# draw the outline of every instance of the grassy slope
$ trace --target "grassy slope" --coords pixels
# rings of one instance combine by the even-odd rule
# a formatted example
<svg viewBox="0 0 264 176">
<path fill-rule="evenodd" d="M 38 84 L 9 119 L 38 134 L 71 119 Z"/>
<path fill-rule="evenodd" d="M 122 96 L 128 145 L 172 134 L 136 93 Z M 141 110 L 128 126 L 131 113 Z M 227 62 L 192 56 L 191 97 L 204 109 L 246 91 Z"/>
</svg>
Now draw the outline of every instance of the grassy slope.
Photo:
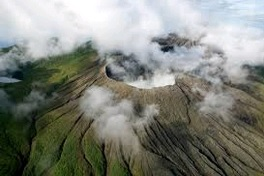
<svg viewBox="0 0 264 176">
<path fill-rule="evenodd" d="M 73 124 L 78 116 L 78 112 L 70 111 L 64 119 L 56 119 L 61 113 L 67 111 L 67 108 L 46 114 L 44 118 L 52 122 L 47 129 L 38 128 L 38 135 L 37 139 L 32 147 L 32 151 L 33 155 L 31 157 L 32 169 L 30 163 L 28 166 L 28 172 L 24 172 L 24 175 L 34 175 L 43 173 L 46 168 L 44 165 L 49 165 L 49 175 L 89 175 L 92 167 L 94 175 L 105 175 L 105 159 L 99 145 L 93 138 L 93 133 L 82 134 L 85 130 L 86 124 L 81 121 L 76 124 L 76 127 L 71 130 Z M 91 58 L 96 56 L 96 52 L 85 49 L 80 49 L 73 53 L 57 57 L 46 59 L 24 67 L 23 72 L 25 78 L 22 82 L 10 85 L 2 85 L 0 88 L 5 89 L 11 97 L 13 101 L 18 102 L 22 101 L 24 97 L 28 95 L 33 88 L 32 84 L 38 83 L 38 88 L 47 93 L 51 93 L 57 90 L 62 85 L 76 75 L 83 72 L 85 68 L 91 64 Z M 10 113 L 0 112 L 0 175 L 20 175 L 24 166 L 23 162 L 27 162 L 31 140 L 34 135 L 34 130 L 27 119 L 14 119 Z M 112 158 L 108 166 L 108 175 L 129 175 L 129 171 L 116 159 Z M 45 126 L 46 124 L 38 123 L 39 127 Z M 83 141 L 80 141 L 82 135 L 85 135 Z M 61 149 L 63 147 L 62 153 L 58 154 Z M 37 165 L 34 163 L 39 163 L 36 168 L 32 168 Z M 79 153 L 82 149 L 84 154 Z M 264 90 L 263 85 L 260 89 Z M 53 123 L 53 119 L 57 120 Z M 42 121 L 46 123 L 48 121 Z"/>
<path fill-rule="evenodd" d="M 91 58 L 96 56 L 96 52 L 89 47 L 82 48 L 79 48 L 73 53 L 45 59 L 23 67 L 22 69 L 24 80 L 16 84 L 0 85 L 0 89 L 4 89 L 9 95 L 14 102 L 20 102 L 30 93 L 32 89 L 37 89 L 50 94 L 74 76 L 84 71 L 84 70 L 91 62 Z M 30 149 L 30 142 L 34 134 L 34 129 L 29 118 L 14 118 L 12 114 L 0 109 L 0 124 L 1 122 L 0 131 L 0 175 L 16 175 L 22 172 L 24 165 L 24 163 L 27 159 Z"/>
</svg>

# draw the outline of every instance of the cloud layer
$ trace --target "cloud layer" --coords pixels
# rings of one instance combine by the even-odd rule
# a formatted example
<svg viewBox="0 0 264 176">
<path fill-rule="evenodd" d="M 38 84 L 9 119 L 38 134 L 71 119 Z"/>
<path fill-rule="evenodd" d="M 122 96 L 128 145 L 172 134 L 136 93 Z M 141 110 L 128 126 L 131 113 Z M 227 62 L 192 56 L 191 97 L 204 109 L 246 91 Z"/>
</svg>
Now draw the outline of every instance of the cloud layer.
<svg viewBox="0 0 264 176">
<path fill-rule="evenodd" d="M 217 7 L 222 3 L 187 0 L 182 1 L 178 0 L 130 0 L 126 1 L 116 0 L 110 0 L 106 2 L 102 0 L 91 0 L 88 2 L 68 0 L 62 1 L 44 1 L 40 3 L 35 0 L 16 0 L 12 1 L 4 0 L 1 5 L 2 9 L 0 13 L 0 24 L 5 27 L 0 29 L 0 41 L 12 41 L 16 43 L 20 43 L 29 48 L 29 54 L 35 57 L 42 57 L 51 54 L 56 54 L 69 51 L 77 45 L 88 40 L 92 40 L 95 46 L 101 53 L 105 53 L 118 50 L 127 55 L 134 53 L 142 62 L 149 62 L 150 55 L 154 59 L 159 61 L 163 65 L 174 65 L 174 67 L 183 67 L 184 70 L 188 70 L 202 61 L 200 54 L 204 52 L 204 48 L 196 48 L 200 52 L 190 57 L 192 50 L 185 52 L 180 47 L 177 54 L 167 55 L 159 52 L 159 48 L 150 42 L 153 37 L 167 34 L 171 32 L 193 39 L 200 39 L 202 44 L 209 45 L 223 51 L 228 59 L 223 66 L 224 70 L 232 81 L 242 81 L 246 75 L 240 67 L 244 64 L 262 64 L 264 55 L 263 51 L 264 47 L 263 33 L 260 29 L 246 27 L 242 28 L 235 23 L 233 24 L 217 21 L 218 18 L 208 19 L 208 13 L 204 13 L 197 4 L 207 4 L 212 9 Z M 226 9 L 229 7 L 244 8 L 239 5 L 241 1 L 235 1 L 229 2 L 225 1 L 221 4 L 227 4 Z M 10 65 L 4 58 L 0 58 L 2 65 Z M 256 8 L 252 2 L 248 10 Z M 225 13 L 230 12 L 223 10 L 223 16 L 228 17 Z"/>
<path fill-rule="evenodd" d="M 263 64 L 264 52 L 264 33 L 260 26 L 252 24 L 252 21 L 262 21 L 264 15 L 259 13 L 261 7 L 260 2 L 234 0 L 217 2 L 192 0 L 129 0 L 125 1 L 119 0 L 91 0 L 86 2 L 79 0 L 49 0 L 41 2 L 34 0 L 5 0 L 1 1 L 0 22 L 0 40 L 22 45 L 28 49 L 27 56 L 23 57 L 10 53 L 0 56 L 0 72 L 9 69 L 16 69 L 16 62 L 32 61 L 46 56 L 70 51 L 78 45 L 88 40 L 92 40 L 95 48 L 103 55 L 113 51 L 120 51 L 127 56 L 133 54 L 139 62 L 149 66 L 156 73 L 146 81 L 139 79 L 128 83 L 132 85 L 145 88 L 174 84 L 171 69 L 186 73 L 190 72 L 213 83 L 215 87 L 223 85 L 223 78 L 234 83 L 246 83 L 247 70 L 243 69 L 243 65 L 256 65 Z M 151 42 L 152 37 L 163 36 L 172 32 L 190 39 L 199 41 L 200 45 L 192 48 L 180 47 L 175 47 L 175 52 L 163 53 L 157 45 Z M 223 55 L 213 53 L 205 59 L 208 50 L 220 51 Z M 206 11 L 198 5 L 208 6 Z M 210 10 L 222 14 L 211 13 Z M 238 22 L 240 19 L 244 23 Z M 163 80 L 158 82 L 155 80 Z"/>
<path fill-rule="evenodd" d="M 32 90 L 29 95 L 26 96 L 21 102 L 17 103 L 13 102 L 10 98 L 8 94 L 2 89 L 0 89 L 0 110 L 6 112 L 4 111 L 11 112 L 14 116 L 15 117 L 20 118 L 24 118 L 25 117 L 30 119 L 31 117 L 31 113 L 46 105 L 50 101 L 45 94 L 35 90 Z"/>
<path fill-rule="evenodd" d="M 121 144 L 130 150 L 136 150 L 140 147 L 138 139 L 133 129 L 137 129 L 149 124 L 153 119 L 153 118 L 159 114 L 159 111 L 156 105 L 148 105 L 141 110 L 140 112 L 136 112 L 134 105 L 132 101 L 126 99 L 118 100 L 115 94 L 110 90 L 106 88 L 100 87 L 92 87 L 87 89 L 85 94 L 82 98 L 80 105 L 82 111 L 84 111 L 87 118 L 94 120 L 95 129 L 98 136 L 102 141 L 112 140 L 116 142 Z"/>
</svg>

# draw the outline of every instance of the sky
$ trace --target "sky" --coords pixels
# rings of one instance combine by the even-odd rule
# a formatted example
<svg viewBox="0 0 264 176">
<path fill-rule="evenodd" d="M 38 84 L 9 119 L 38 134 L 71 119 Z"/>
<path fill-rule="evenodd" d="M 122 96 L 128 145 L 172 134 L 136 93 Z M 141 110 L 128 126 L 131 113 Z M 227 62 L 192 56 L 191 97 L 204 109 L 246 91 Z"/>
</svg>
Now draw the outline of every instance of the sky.
<svg viewBox="0 0 264 176">
<path fill-rule="evenodd" d="M 0 12 L 1 16 L 0 29 L 0 46 L 10 45 L 10 43 L 25 39 L 35 34 L 28 34 L 33 32 L 47 36 L 59 36 L 63 27 L 72 28 L 67 30 L 76 31 L 75 27 L 68 27 L 75 24 L 79 27 L 78 32 L 80 32 L 80 28 L 85 26 L 85 18 L 91 14 L 96 15 L 91 17 L 96 21 L 101 18 L 97 16 L 103 14 L 101 7 L 98 7 L 101 2 L 93 3 L 96 1 L 87 2 L 67 0 L 65 1 L 51 0 L 41 3 L 35 0 L 28 0 L 24 1 L 20 0 L 15 0 L 11 1 L 3 0 Z M 220 0 L 216 1 L 204 0 L 189 0 L 190 3 L 201 13 L 210 18 L 211 21 L 225 21 L 225 23 L 233 23 L 257 27 L 264 28 L 264 1 L 260 0 Z M 119 3 L 123 1 L 111 1 L 113 3 L 105 3 L 105 7 L 108 5 L 114 8 L 119 12 L 117 4 L 127 9 L 126 3 Z M 123 18 L 131 16 L 129 13 L 135 13 L 133 5 L 129 5 L 128 12 Z M 156 0 L 147 2 L 150 7 L 154 4 L 159 4 L 162 2 Z M 89 30 L 84 29 L 82 37 L 89 36 Z M 152 22 L 155 18 L 149 14 Z M 74 21 L 75 17 L 83 21 Z M 127 7 L 132 1 L 127 1 Z M 98 12 L 93 12 L 89 13 L 88 11 L 95 11 L 98 10 Z M 134 6 L 141 3 L 135 2 Z M 148 18 L 147 11 L 144 15 Z M 42 29 L 43 30 L 38 33 L 38 29 Z M 136 20 L 136 15 L 133 19 Z M 174 2 L 178 3 L 177 0 Z"/>
<path fill-rule="evenodd" d="M 196 4 L 197 2 L 198 8 L 203 12 L 201 13 L 210 14 L 212 20 L 215 18 L 220 20 L 224 20 L 225 22 L 230 23 L 255 27 L 259 28 L 264 29 L 264 1 L 260 0 L 220 0 L 216 1 L 202 0 L 197 0 Z"/>
<path fill-rule="evenodd" d="M 161 68 L 154 68 L 160 73 L 166 76 L 167 71 L 172 66 L 176 69 L 181 68 L 183 72 L 191 71 L 196 69 L 203 63 L 209 64 L 216 68 L 220 65 L 224 69 L 223 73 L 233 82 L 244 82 L 247 72 L 241 68 L 245 64 L 254 65 L 263 64 L 264 52 L 264 32 L 261 26 L 263 19 L 263 10 L 264 2 L 257 0 L 222 0 L 218 1 L 200 0 L 106 0 L 91 0 L 87 1 L 75 0 L 49 0 L 40 2 L 36 0 L 3 0 L 1 3 L 0 18 L 0 41 L 1 46 L 6 41 L 19 44 L 28 48 L 28 56 L 30 56 L 32 61 L 42 58 L 48 55 L 54 55 L 71 51 L 75 47 L 88 40 L 92 40 L 95 48 L 103 55 L 112 51 L 121 51 L 126 55 L 134 54 L 139 61 L 146 64 L 151 63 L 150 58 L 158 62 Z M 183 48 L 178 48 L 176 53 L 168 54 L 161 53 L 156 45 L 150 42 L 153 37 L 162 36 L 174 32 L 181 36 L 186 37 L 192 40 L 200 40 L 200 44 L 224 52 L 227 59 L 224 63 L 217 56 L 213 56 L 210 61 L 203 61 L 202 57 L 207 48 L 203 47 L 197 47 L 187 51 Z M 0 61 L 1 67 L 0 72 L 15 64 L 10 63 L 10 57 L 14 57 L 14 52 L 8 56 L 1 56 Z M 202 71 L 203 77 L 207 79 L 209 71 L 208 68 Z M 55 37 L 59 39 L 58 45 L 54 46 L 51 39 Z M 27 57 L 21 59 L 21 62 L 31 60 Z"/>
<path fill-rule="evenodd" d="M 136 35 L 141 35 L 133 28 L 139 28 L 151 34 L 159 34 L 179 30 L 184 25 L 191 25 L 202 23 L 202 18 L 208 18 L 204 21 L 210 21 L 210 23 L 229 23 L 264 28 L 264 1 L 258 0 L 221 0 L 217 1 L 203 0 L 186 0 L 182 1 L 176 0 L 168 0 L 164 1 L 158 0 L 129 1 L 111 0 L 107 3 L 100 0 L 98 1 L 92 0 L 88 2 L 68 0 L 63 1 L 57 0 L 49 0 L 41 3 L 35 0 L 12 0 L 14 1 L 3 0 L 0 12 L 0 46 L 3 46 L 23 41 L 28 43 L 39 55 L 47 53 L 33 46 L 38 41 L 39 48 L 47 43 L 48 38 L 55 37 L 59 37 L 65 44 L 65 50 L 70 49 L 73 44 L 100 37 L 97 31 L 105 28 L 109 29 L 99 34 L 107 36 L 110 34 L 120 35 L 119 41 L 124 40 L 125 35 L 122 35 L 123 29 L 130 30 Z M 177 25 L 178 21 L 187 24 Z M 70 45 L 68 49 L 66 45 Z"/>
<path fill-rule="evenodd" d="M 12 45 L 12 42 L 10 41 L 6 41 L 2 40 L 4 41 L 0 41 L 0 48 L 8 47 L 8 46 Z"/>
</svg>

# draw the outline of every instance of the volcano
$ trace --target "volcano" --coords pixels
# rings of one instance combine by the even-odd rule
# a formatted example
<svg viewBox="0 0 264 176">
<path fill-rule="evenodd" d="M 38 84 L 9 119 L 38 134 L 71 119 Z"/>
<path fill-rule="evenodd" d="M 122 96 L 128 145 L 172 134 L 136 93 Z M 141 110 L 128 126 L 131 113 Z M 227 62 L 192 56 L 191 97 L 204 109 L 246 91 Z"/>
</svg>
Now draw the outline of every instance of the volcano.
<svg viewBox="0 0 264 176">
<path fill-rule="evenodd" d="M 65 69 L 74 68 L 74 64 L 71 60 L 72 55 L 78 58 L 78 68 L 79 72 L 65 76 L 61 67 L 53 71 L 49 66 L 63 63 L 60 57 L 53 60 L 46 60 L 27 67 L 25 73 L 40 74 L 43 68 L 51 71 L 44 81 L 51 80 L 62 80 L 40 88 L 57 94 L 45 108 L 32 112 L 27 123 L 16 121 L 8 124 L 25 124 L 20 133 L 23 140 L 18 140 L 13 137 L 19 130 L 9 130 L 14 127 L 7 125 L 1 128 L 1 145 L 3 149 L 2 157 L 6 162 L 1 162 L 1 175 L 9 174 L 22 175 L 155 175 L 262 175 L 264 171 L 264 133 L 263 129 L 264 85 L 260 72 L 262 68 L 252 68 L 249 85 L 234 85 L 226 82 L 221 88 L 234 98 L 233 106 L 223 110 L 219 104 L 209 107 L 209 111 L 202 111 L 200 105 L 206 98 L 202 92 L 209 92 L 214 85 L 206 80 L 191 74 L 183 74 L 175 78 L 173 84 L 145 89 L 127 84 L 126 76 L 135 81 L 140 76 L 148 80 L 153 74 L 153 70 L 139 63 L 132 56 L 114 55 L 114 62 L 103 61 L 91 47 L 82 47 L 71 55 L 62 57 L 67 58 L 64 64 Z M 109 119 L 110 115 L 103 116 L 110 109 L 120 105 L 122 114 L 126 114 L 126 108 L 117 103 L 123 100 L 134 103 L 130 106 L 133 113 L 127 112 L 134 119 L 126 118 L 117 131 L 111 130 L 105 132 L 110 133 L 115 132 L 114 136 L 109 134 L 101 135 L 100 131 L 105 130 L 108 126 L 98 127 L 108 122 L 101 119 Z M 113 98 L 114 104 L 103 105 L 94 100 L 88 103 L 84 108 L 80 108 L 80 103 L 86 95 L 88 89 L 102 87 L 105 91 L 100 94 L 99 102 L 105 99 L 108 90 Z M 171 40 L 165 39 L 160 44 L 162 51 L 169 52 L 166 48 L 184 43 L 189 47 L 198 44 L 184 40 L 172 45 Z M 23 87 L 23 82 L 29 80 L 28 74 L 23 81 L 10 85 L 5 85 L 5 89 L 10 92 L 18 87 Z M 110 70 L 113 62 L 117 63 L 124 68 L 124 72 L 116 74 Z M 145 107 L 152 104 L 159 108 L 153 114 L 143 111 Z M 136 123 L 144 116 L 151 116 L 147 123 Z M 86 107 L 99 105 L 98 113 Z M 134 64 L 130 67 L 124 67 L 127 60 Z M 114 128 L 117 128 L 120 121 L 114 121 Z M 221 96 L 217 96 L 217 101 L 221 102 Z M 228 100 L 224 99 L 224 104 L 229 104 Z"/>
<path fill-rule="evenodd" d="M 190 176 L 241 175 L 245 176 L 264 175 L 264 22 L 264 3 L 259 0 L 232 1 L 228 0 L 217 1 L 199 0 L 130 0 L 126 1 L 116 0 L 91 0 L 87 1 L 75 0 L 38 1 L 34 0 L 3 0 L 1 4 L 0 17 L 1 24 L 0 39 L 0 176 L 81 176 L 85 175 L 106 176 L 170 176 L 175 175 Z"/>
</svg>

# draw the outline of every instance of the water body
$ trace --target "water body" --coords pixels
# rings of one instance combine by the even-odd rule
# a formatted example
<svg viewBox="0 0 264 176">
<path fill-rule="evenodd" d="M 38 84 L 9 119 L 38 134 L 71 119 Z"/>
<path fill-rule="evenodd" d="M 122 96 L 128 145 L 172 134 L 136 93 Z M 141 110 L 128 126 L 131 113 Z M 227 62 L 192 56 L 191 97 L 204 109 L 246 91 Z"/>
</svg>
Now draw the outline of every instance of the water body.
<svg viewBox="0 0 264 176">
<path fill-rule="evenodd" d="M 0 83 L 2 83 L 7 84 L 20 82 L 21 80 L 16 79 L 7 77 L 0 77 Z"/>
</svg>

